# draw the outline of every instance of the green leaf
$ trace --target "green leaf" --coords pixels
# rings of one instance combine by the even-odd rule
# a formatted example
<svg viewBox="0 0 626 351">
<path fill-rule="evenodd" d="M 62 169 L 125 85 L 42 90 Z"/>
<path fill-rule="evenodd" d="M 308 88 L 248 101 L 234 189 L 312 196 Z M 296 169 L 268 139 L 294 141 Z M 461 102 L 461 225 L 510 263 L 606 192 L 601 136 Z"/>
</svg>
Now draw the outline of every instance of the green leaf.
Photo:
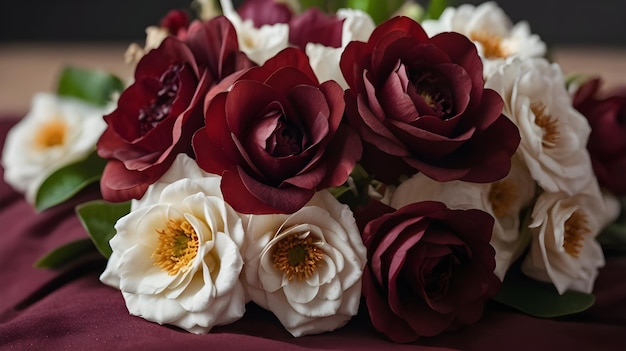
<svg viewBox="0 0 626 351">
<path fill-rule="evenodd" d="M 130 201 L 121 203 L 112 203 L 101 200 L 97 200 L 84 203 L 76 207 L 77 214 L 83 226 L 90 236 L 99 252 L 106 258 L 109 258 L 112 252 L 109 243 L 110 239 L 115 235 L 116 231 L 114 227 L 116 222 L 122 217 L 130 212 Z"/>
<path fill-rule="evenodd" d="M 98 156 L 94 150 L 86 159 L 70 164 L 55 171 L 42 183 L 36 195 L 35 203 L 35 207 L 38 211 L 42 211 L 46 209 L 59 204 L 69 199 L 87 186 L 99 180 L 103 172 L 106 161 Z"/>
<path fill-rule="evenodd" d="M 543 318 L 551 318 L 573 314 L 581 312 L 592 306 L 595 302 L 595 298 L 593 295 L 580 292 L 570 291 L 566 291 L 563 295 L 559 295 L 555 287 L 551 284 L 540 282 L 532 279 L 522 274 L 518 267 L 512 267 L 507 274 L 499 292 L 494 300 L 502 304 L 512 307 L 532 316 Z"/>
<path fill-rule="evenodd" d="M 425 19 L 431 19 L 435 20 L 439 18 L 445 9 L 445 8 L 449 6 L 448 1 L 446 0 L 431 0 L 427 8 L 426 12 Z"/>
<path fill-rule="evenodd" d="M 345 8 L 345 1 L 341 0 L 300 0 L 299 2 L 303 10 L 309 9 L 310 8 L 315 7 L 327 13 L 333 13 L 340 8 Z"/>
<path fill-rule="evenodd" d="M 124 83 L 118 78 L 113 75 L 100 71 L 87 70 L 74 67 L 67 67 L 62 72 L 59 79 L 57 89 L 57 94 L 63 96 L 73 97 L 98 106 L 105 106 L 111 99 L 112 92 L 122 91 L 124 88 Z"/>
<path fill-rule="evenodd" d="M 385 1 L 379 0 L 346 0 L 346 6 L 355 9 L 359 9 L 368 13 L 372 18 L 376 24 L 379 24 L 390 18 L 403 4 L 405 0 L 389 0 Z"/>
<path fill-rule="evenodd" d="M 94 244 L 90 239 L 85 238 L 73 241 L 57 248 L 47 254 L 35 262 L 34 266 L 38 268 L 42 268 L 55 269 L 60 268 L 69 263 L 83 256 L 94 252 Z"/>
</svg>

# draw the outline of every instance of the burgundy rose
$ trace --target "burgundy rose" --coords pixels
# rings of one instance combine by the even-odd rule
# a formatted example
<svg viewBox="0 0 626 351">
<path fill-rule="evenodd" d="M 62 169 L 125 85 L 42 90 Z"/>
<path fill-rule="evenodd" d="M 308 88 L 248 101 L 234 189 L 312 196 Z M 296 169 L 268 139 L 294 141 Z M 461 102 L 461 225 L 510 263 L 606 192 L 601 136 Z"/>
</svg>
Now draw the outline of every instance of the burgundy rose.
<svg viewBox="0 0 626 351">
<path fill-rule="evenodd" d="M 201 103 L 208 83 L 207 74 L 201 76 L 194 57 L 186 45 L 173 37 L 164 40 L 160 47 L 151 51 L 143 57 L 136 67 L 135 82 L 122 93 L 119 99 L 117 109 L 105 117 L 108 126 L 99 141 L 97 147 L 99 156 L 109 159 L 101 180 L 102 196 L 109 201 L 123 201 L 133 198 L 140 198 L 150 184 L 156 181 L 169 167 L 178 153 L 184 152 L 191 153 L 190 139 L 193 133 L 203 125 Z"/>
<path fill-rule="evenodd" d="M 304 50 L 307 43 L 315 43 L 330 47 L 336 48 L 341 47 L 343 20 L 333 15 L 328 15 L 316 8 L 310 8 L 302 14 L 291 19 L 289 23 L 289 42 L 299 47 Z"/>
<path fill-rule="evenodd" d="M 363 166 L 378 179 L 387 182 L 394 182 L 402 175 L 411 175 L 418 171 L 438 181 L 461 180 L 475 182 L 490 182 L 503 178 L 510 170 L 511 158 L 521 140 L 516 126 L 502 114 L 503 101 L 495 91 L 484 88 L 482 63 L 473 44 L 459 33 L 443 33 L 429 38 L 419 24 L 406 17 L 396 17 L 378 26 L 367 43 L 353 42 L 347 46 L 340 63 L 342 72 L 350 87 L 346 94 L 346 112 L 349 120 L 364 141 Z"/>
<path fill-rule="evenodd" d="M 594 171 L 600 184 L 615 194 L 621 196 L 626 195 L 626 183 L 624 179 L 626 172 L 626 89 L 609 93 L 604 97 L 600 97 L 599 90 L 601 83 L 601 79 L 594 79 L 587 82 L 579 88 L 574 97 L 574 107 L 586 117 L 591 127 L 591 132 L 587 146 L 591 159 Z"/>
<path fill-rule="evenodd" d="M 396 342 L 411 342 L 422 336 L 431 336 L 478 321 L 482 314 L 485 301 L 495 295 L 500 285 L 500 281 L 493 272 L 495 265 L 495 250 L 489 245 L 494 219 L 488 214 L 479 210 L 450 210 L 440 202 L 422 202 L 410 204 L 393 212 L 389 207 L 387 213 L 371 221 L 365 226 L 362 235 L 368 254 L 368 261 L 363 278 L 363 292 L 371 320 L 375 328 Z"/>
<path fill-rule="evenodd" d="M 259 28 L 264 25 L 271 25 L 279 23 L 288 23 L 294 14 L 287 4 L 274 0 L 247 0 L 242 5 L 237 8 L 237 11 L 243 20 L 251 19 L 255 27 Z"/>
<path fill-rule="evenodd" d="M 193 144 L 199 166 L 208 172 L 223 175 L 221 187 L 225 200 L 236 210 L 246 213 L 290 213 L 299 209 L 312 197 L 316 190 L 342 184 L 347 178 L 361 153 L 360 142 L 357 135 L 346 125 L 340 123 L 344 111 L 343 92 L 340 86 L 332 80 L 320 85 L 308 63 L 308 57 L 300 50 L 291 48 L 282 51 L 262 66 L 250 69 L 235 82 L 230 89 L 215 96 L 205 108 L 206 127 L 198 131 L 194 137 Z"/>
<path fill-rule="evenodd" d="M 191 25 L 184 42 L 172 37 L 166 38 L 161 45 L 144 56 L 136 67 L 134 83 L 121 94 L 116 111 L 104 117 L 108 125 L 97 145 L 99 156 L 109 159 L 101 181 L 101 188 L 104 199 L 111 201 L 123 201 L 133 198 L 140 198 L 150 184 L 154 183 L 170 166 L 178 153 L 192 154 L 191 137 L 203 124 L 203 102 L 210 87 L 215 85 L 231 74 L 253 64 L 238 49 L 235 30 L 226 18 L 219 17 L 204 23 L 195 22 Z"/>
</svg>

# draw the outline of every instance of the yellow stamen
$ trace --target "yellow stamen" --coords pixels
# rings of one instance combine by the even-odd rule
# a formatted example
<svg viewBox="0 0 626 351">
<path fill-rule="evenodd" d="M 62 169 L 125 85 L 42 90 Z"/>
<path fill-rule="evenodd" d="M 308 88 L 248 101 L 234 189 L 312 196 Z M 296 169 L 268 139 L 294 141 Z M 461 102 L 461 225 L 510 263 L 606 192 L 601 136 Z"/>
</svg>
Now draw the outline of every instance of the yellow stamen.
<svg viewBox="0 0 626 351">
<path fill-rule="evenodd" d="M 472 32 L 469 37 L 472 41 L 480 43 L 483 49 L 483 55 L 487 58 L 492 59 L 501 58 L 505 58 L 510 55 L 509 51 L 504 47 L 501 37 L 482 31 L 477 32 Z"/>
<path fill-rule="evenodd" d="M 564 224 L 564 241 L 563 245 L 565 252 L 574 257 L 579 257 L 580 249 L 583 245 L 584 235 L 590 233 L 587 216 L 583 213 L 577 210 L 576 210 Z"/>
<path fill-rule="evenodd" d="M 530 106 L 532 111 L 535 116 L 535 124 L 540 127 L 543 131 L 542 145 L 546 148 L 553 148 L 558 142 L 560 138 L 558 127 L 557 119 L 550 115 L 545 112 L 545 106 L 540 104 L 534 103 Z"/>
<path fill-rule="evenodd" d="M 518 190 L 513 182 L 505 180 L 494 182 L 491 186 L 488 197 L 496 217 L 501 218 L 514 214 L 513 211 L 513 204 L 519 195 Z"/>
<path fill-rule="evenodd" d="M 44 122 L 37 131 L 34 137 L 34 143 L 35 147 L 40 149 L 44 149 L 64 144 L 68 128 L 66 123 L 62 120 L 57 118 L 49 121 Z"/>
<path fill-rule="evenodd" d="M 313 237 L 307 233 L 298 233 L 289 235 L 276 244 L 276 248 L 272 256 L 274 269 L 275 268 L 285 273 L 289 281 L 295 278 L 299 281 L 309 278 L 316 272 L 319 262 L 323 257 L 323 252 L 315 243 Z"/>
<path fill-rule="evenodd" d="M 171 275 L 175 275 L 182 271 L 188 270 L 191 264 L 197 255 L 199 243 L 196 231 L 186 219 L 180 218 L 169 220 L 165 229 L 155 231 L 159 234 L 158 242 L 158 246 L 152 255 L 155 264 Z"/>
</svg>

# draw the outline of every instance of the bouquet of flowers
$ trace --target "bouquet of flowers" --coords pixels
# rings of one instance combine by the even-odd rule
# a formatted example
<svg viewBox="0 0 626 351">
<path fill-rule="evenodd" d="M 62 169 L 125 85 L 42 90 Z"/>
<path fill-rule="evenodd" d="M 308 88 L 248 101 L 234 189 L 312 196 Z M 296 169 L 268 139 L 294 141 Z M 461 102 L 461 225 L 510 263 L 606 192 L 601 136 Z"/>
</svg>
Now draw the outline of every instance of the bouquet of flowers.
<svg viewBox="0 0 626 351">
<path fill-rule="evenodd" d="M 242 318 L 250 301 L 272 312 L 294 337 L 331 331 L 346 325 L 363 304 L 375 328 L 395 342 L 409 342 L 479 321 L 486 301 L 494 300 L 536 316 L 551 317 L 580 312 L 593 304 L 593 284 L 605 260 L 600 240 L 610 249 L 623 249 L 626 235 L 619 197 L 626 194 L 625 92 L 600 95 L 600 80 L 577 76 L 566 80 L 558 65 L 545 58 L 546 46 L 524 21 L 514 25 L 494 2 L 448 8 L 444 1 L 432 1 L 427 10 L 410 1 L 309 1 L 249 0 L 236 8 L 230 0 L 196 1 L 199 18 L 190 22 L 188 13 L 174 9 L 156 26 L 147 28 L 146 46 L 132 44 L 126 57 L 136 70 L 127 84 L 109 74 L 68 67 L 61 75 L 57 93 L 35 95 L 32 110 L 8 135 L 2 159 L 6 181 L 20 191 L 39 211 L 59 204 L 98 181 L 101 198 L 77 206 L 77 213 L 90 237 L 56 249 L 37 263 L 40 267 L 59 267 L 97 249 L 109 260 L 99 280 L 121 291 L 129 313 L 157 323 L 172 325 L 200 334 Z"/>
</svg>

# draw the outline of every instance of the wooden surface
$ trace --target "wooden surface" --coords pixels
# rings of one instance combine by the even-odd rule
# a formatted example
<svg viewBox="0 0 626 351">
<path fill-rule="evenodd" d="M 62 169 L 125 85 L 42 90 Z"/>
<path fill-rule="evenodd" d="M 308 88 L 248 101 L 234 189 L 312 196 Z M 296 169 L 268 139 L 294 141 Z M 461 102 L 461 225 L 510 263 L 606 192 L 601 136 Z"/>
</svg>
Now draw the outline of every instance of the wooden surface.
<svg viewBox="0 0 626 351">
<path fill-rule="evenodd" d="M 115 74 L 126 81 L 132 74 L 132 68 L 124 63 L 124 53 L 129 43 L 118 43 L 93 45 L 69 44 L 0 44 L 0 113 L 23 113 L 29 109 L 31 96 L 35 93 L 45 91 L 54 91 L 57 76 L 64 66 L 71 65 L 93 69 L 102 69 Z M 554 49 L 552 55 L 555 61 L 560 64 L 566 74 L 575 73 L 597 74 L 603 77 L 609 86 L 626 85 L 626 48 L 578 47 L 559 47 Z"/>
</svg>

